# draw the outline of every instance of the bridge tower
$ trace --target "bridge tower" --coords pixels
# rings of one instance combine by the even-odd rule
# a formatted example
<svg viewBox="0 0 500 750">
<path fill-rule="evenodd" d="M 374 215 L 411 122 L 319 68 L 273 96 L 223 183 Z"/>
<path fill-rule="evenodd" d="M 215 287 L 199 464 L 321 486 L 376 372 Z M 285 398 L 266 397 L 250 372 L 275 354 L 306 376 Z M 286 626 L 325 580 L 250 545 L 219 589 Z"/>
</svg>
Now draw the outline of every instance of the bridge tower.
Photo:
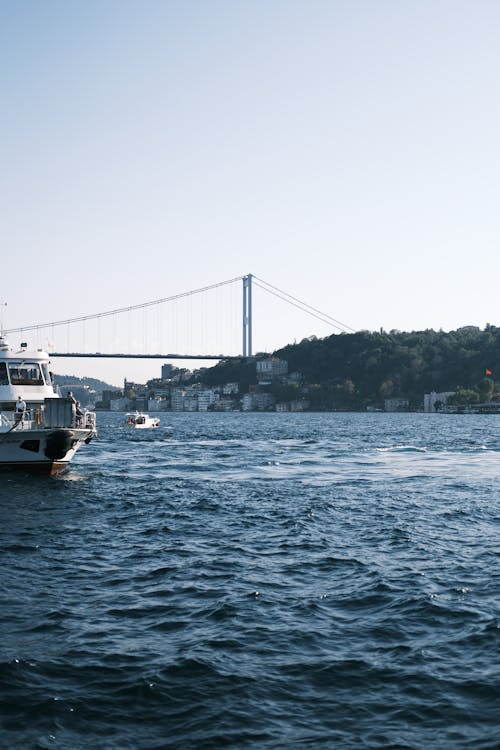
<svg viewBox="0 0 500 750">
<path fill-rule="evenodd" d="M 248 274 L 242 278 L 243 284 L 243 357 L 252 357 L 252 274 Z"/>
</svg>

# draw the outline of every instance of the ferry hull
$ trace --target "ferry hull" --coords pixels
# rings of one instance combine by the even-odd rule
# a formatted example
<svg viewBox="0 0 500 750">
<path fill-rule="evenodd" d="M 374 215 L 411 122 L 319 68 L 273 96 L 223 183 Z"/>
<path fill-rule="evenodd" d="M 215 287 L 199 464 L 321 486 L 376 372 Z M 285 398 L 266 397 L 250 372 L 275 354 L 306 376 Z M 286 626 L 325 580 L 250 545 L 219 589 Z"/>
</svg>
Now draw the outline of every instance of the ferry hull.
<svg viewBox="0 0 500 750">
<path fill-rule="evenodd" d="M 62 473 L 67 469 L 69 462 L 53 462 L 48 460 L 46 461 L 42 461 L 32 462 L 28 461 L 24 462 L 0 462 L 0 471 L 20 471 L 27 474 L 49 476 L 53 476 Z"/>
<path fill-rule="evenodd" d="M 53 429 L 25 430 L 0 434 L 0 470 L 19 470 L 30 473 L 54 475 L 64 471 L 81 445 L 89 443 L 94 435 L 93 430 L 72 428 L 57 428 Z"/>
</svg>

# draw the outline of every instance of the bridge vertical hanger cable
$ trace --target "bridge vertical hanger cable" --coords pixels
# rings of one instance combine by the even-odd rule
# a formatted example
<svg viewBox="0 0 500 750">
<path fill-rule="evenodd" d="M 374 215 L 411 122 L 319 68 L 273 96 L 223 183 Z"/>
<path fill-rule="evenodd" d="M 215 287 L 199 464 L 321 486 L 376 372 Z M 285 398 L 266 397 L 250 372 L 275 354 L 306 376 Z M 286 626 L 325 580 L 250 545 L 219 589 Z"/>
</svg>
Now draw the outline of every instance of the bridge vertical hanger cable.
<svg viewBox="0 0 500 750">
<path fill-rule="evenodd" d="M 147 327 L 146 312 L 146 308 L 142 308 L 142 325 L 141 348 L 141 352 L 142 350 L 145 354 L 147 350 Z"/>
<path fill-rule="evenodd" d="M 159 305 L 156 310 L 156 345 L 157 351 L 161 351 L 163 348 L 159 345 L 162 337 L 161 334 L 161 308 Z"/>
<path fill-rule="evenodd" d="M 178 303 L 176 300 L 174 303 L 174 312 L 173 316 L 174 320 L 174 324 L 173 328 L 174 334 L 174 351 L 178 351 Z"/>
</svg>

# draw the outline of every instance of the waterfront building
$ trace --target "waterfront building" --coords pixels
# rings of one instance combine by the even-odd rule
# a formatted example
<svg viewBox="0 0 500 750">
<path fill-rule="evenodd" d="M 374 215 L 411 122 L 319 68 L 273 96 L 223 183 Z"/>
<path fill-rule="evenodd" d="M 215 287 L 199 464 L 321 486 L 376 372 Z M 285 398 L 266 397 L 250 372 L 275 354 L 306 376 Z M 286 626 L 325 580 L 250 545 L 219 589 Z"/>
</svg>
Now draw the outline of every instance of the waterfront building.
<svg viewBox="0 0 500 750">
<path fill-rule="evenodd" d="M 288 362 L 272 356 L 271 358 L 257 361 L 256 367 L 257 382 L 262 385 L 273 382 L 272 381 L 286 376 L 288 372 Z"/>
<path fill-rule="evenodd" d="M 265 411 L 273 407 L 275 402 L 275 399 L 273 395 L 268 393 L 260 393 L 255 392 L 244 394 L 241 400 L 242 411 Z"/>
<path fill-rule="evenodd" d="M 404 411 L 408 410 L 409 406 L 409 400 L 404 398 L 390 398 L 384 400 L 384 408 L 386 412 L 393 412 Z"/>
<path fill-rule="evenodd" d="M 219 396 L 213 389 L 204 389 L 198 393 L 198 411 L 208 411 L 209 407 L 213 404 L 218 400 Z"/>
<path fill-rule="evenodd" d="M 229 382 L 225 384 L 224 384 L 222 388 L 222 391 L 223 395 L 227 396 L 234 395 L 238 394 L 239 390 L 239 383 L 235 382 Z"/>
<path fill-rule="evenodd" d="M 184 405 L 185 389 L 181 388 L 173 388 L 171 391 L 171 411 L 184 411 Z"/>
<path fill-rule="evenodd" d="M 424 394 L 424 412 L 429 413 L 436 413 L 436 404 L 439 403 L 445 405 L 447 402 L 449 397 L 453 396 L 455 392 L 444 392 L 438 393 L 434 391 L 428 394 Z"/>
</svg>

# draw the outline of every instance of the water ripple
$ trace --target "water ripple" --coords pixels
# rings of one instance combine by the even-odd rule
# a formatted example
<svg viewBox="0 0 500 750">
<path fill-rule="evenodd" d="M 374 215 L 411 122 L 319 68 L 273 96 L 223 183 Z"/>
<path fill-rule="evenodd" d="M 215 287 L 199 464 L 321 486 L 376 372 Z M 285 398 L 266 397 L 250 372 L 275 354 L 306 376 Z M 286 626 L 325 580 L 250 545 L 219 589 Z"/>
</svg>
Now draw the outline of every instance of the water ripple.
<svg viewBox="0 0 500 750">
<path fill-rule="evenodd" d="M 310 414 L 170 414 L 168 429 L 138 435 L 119 428 L 120 415 L 102 414 L 99 439 L 78 454 L 68 473 L 53 479 L 5 475 L 0 493 L 0 608 L 0 747 L 10 750 L 157 750 L 284 749 L 296 748 L 484 750 L 498 749 L 498 716 L 500 623 L 498 562 L 500 445 L 494 416 Z"/>
</svg>

